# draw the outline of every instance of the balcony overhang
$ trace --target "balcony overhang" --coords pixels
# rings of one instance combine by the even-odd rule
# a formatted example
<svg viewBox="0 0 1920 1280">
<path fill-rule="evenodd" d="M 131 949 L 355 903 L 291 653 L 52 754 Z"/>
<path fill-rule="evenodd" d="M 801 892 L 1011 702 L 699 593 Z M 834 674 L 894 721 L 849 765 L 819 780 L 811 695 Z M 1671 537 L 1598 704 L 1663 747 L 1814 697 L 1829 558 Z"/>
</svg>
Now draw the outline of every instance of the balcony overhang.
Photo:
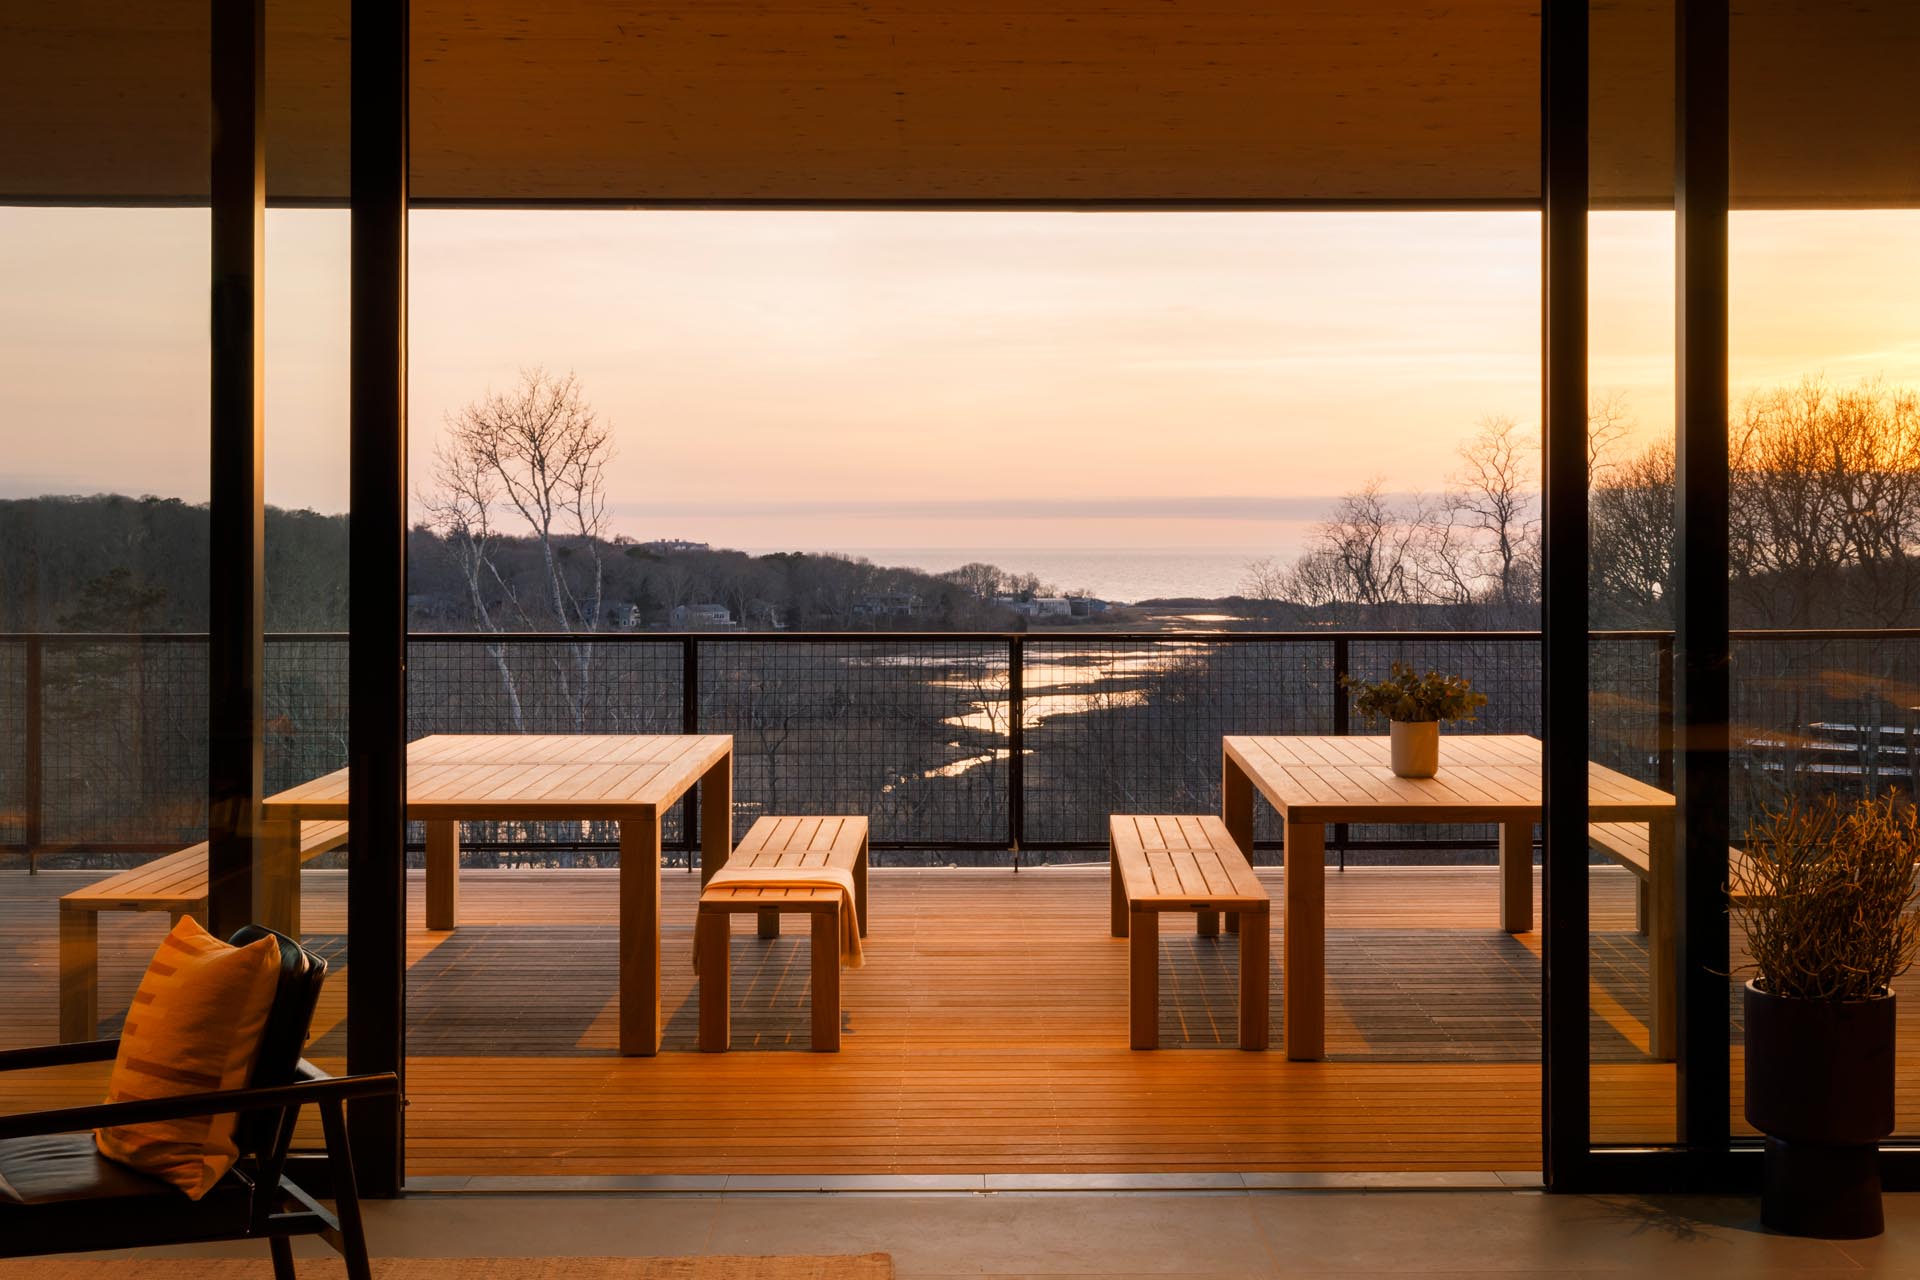
<svg viewBox="0 0 1920 1280">
<path fill-rule="evenodd" d="M 1068 204 L 1210 200 L 1306 206 L 1525 207 L 1539 200 L 1539 12 L 1528 0 L 1068 0 L 878 0 L 751 0 L 644 7 L 587 0 L 532 7 L 499 0 L 413 0 L 412 193 L 419 204 L 884 203 L 1010 201 Z M 14 0 L 0 27 L 0 201 L 203 203 L 208 173 L 207 7 L 106 0 Z M 1743 208 L 1920 206 L 1920 102 L 1907 77 L 1920 60 L 1920 7 L 1903 0 L 1744 0 L 1734 20 L 1734 201 Z M 1593 199 L 1599 207 L 1664 207 L 1672 202 L 1672 21 L 1670 0 L 1619 0 L 1594 6 Z M 268 173 L 277 203 L 336 203 L 347 196 L 347 0 L 269 0 Z"/>
</svg>

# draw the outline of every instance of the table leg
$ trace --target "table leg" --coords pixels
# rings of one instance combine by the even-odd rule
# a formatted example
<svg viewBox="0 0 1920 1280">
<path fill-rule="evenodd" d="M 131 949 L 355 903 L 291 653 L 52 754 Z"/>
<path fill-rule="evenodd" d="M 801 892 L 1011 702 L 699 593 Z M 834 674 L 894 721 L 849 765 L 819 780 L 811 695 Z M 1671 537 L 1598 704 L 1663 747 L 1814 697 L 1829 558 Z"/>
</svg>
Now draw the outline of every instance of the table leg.
<svg viewBox="0 0 1920 1280">
<path fill-rule="evenodd" d="M 701 884 L 703 889 L 714 873 L 726 864 L 732 850 L 733 792 L 733 760 L 729 753 L 711 767 L 700 781 Z"/>
<path fill-rule="evenodd" d="M 59 1038 L 62 1044 L 87 1041 L 96 1038 L 98 1022 L 98 915 L 92 911 L 74 909 L 62 904 L 59 910 Z"/>
<path fill-rule="evenodd" d="M 1288 821 L 1285 828 L 1283 896 L 1283 937 L 1284 1039 L 1287 1057 L 1292 1060 L 1317 1060 L 1324 1057 L 1325 971 L 1325 825 Z"/>
<path fill-rule="evenodd" d="M 1223 748 L 1222 764 L 1222 818 L 1227 831 L 1252 865 L 1254 785 L 1241 768 Z"/>
<path fill-rule="evenodd" d="M 1649 1025 L 1649 1053 L 1655 1060 L 1674 1060 L 1677 1052 L 1677 951 L 1675 830 L 1672 818 L 1649 822 Z"/>
<path fill-rule="evenodd" d="M 1266 1050 L 1269 1042 L 1269 959 L 1270 909 L 1239 912 L 1242 927 L 1239 936 L 1239 1039 L 1242 1050 Z"/>
<path fill-rule="evenodd" d="M 1251 865 L 1253 845 L 1253 785 L 1244 772 L 1225 752 L 1223 747 L 1223 770 L 1222 816 L 1229 833 Z M 1202 913 L 1198 932 L 1211 935 L 1218 932 L 1217 917 L 1212 913 Z M 1231 935 L 1240 933 L 1242 923 L 1236 913 L 1226 913 L 1226 932 Z"/>
<path fill-rule="evenodd" d="M 662 1033 L 660 985 L 661 869 L 661 831 L 658 810 L 649 807 L 619 821 L 621 861 L 619 875 L 620 921 L 620 1052 L 629 1056 L 655 1056 L 659 1051 Z"/>
<path fill-rule="evenodd" d="M 265 925 L 296 939 L 300 937 L 300 910 L 299 891 L 301 823 L 298 819 L 262 819 L 258 824 L 253 873 L 253 922 Z"/>
<path fill-rule="evenodd" d="M 1499 854 L 1501 888 L 1500 915 L 1501 928 L 1510 933 L 1526 933 L 1532 930 L 1534 917 L 1533 888 L 1534 878 L 1533 845 L 1534 820 L 1528 819 L 1504 822 L 1500 829 Z"/>
<path fill-rule="evenodd" d="M 426 929 L 436 931 L 454 930 L 457 925 L 458 901 L 459 830 L 457 821 L 433 820 L 425 823 L 426 845 Z"/>
<path fill-rule="evenodd" d="M 1159 915 L 1152 911 L 1132 910 L 1129 923 L 1129 1000 L 1130 1046 L 1136 1050 L 1151 1050 L 1158 1048 L 1158 949 Z"/>
</svg>

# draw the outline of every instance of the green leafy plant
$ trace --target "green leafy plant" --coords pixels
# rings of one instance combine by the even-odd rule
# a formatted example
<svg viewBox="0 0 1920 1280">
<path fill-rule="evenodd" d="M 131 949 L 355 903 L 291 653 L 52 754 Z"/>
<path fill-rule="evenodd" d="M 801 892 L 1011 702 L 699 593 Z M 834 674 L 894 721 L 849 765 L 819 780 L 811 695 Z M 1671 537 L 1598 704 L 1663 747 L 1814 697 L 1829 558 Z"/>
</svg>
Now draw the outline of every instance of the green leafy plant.
<svg viewBox="0 0 1920 1280">
<path fill-rule="evenodd" d="M 1832 795 L 1811 801 L 1793 798 L 1765 811 L 1750 824 L 1745 855 L 1730 862 L 1729 908 L 1744 934 L 1757 985 L 1768 994 L 1794 999 L 1845 1002 L 1883 995 L 1920 955 L 1920 889 L 1916 882 L 1916 859 L 1920 857 L 1920 819 L 1912 802 L 1892 793 L 1843 807 Z"/>
<path fill-rule="evenodd" d="M 1343 689 L 1356 693 L 1353 707 L 1371 723 L 1383 720 L 1405 722 L 1446 722 L 1475 719 L 1475 711 L 1487 704 L 1486 695 L 1472 691 L 1470 679 L 1460 676 L 1446 676 L 1434 671 L 1419 674 L 1413 666 L 1393 662 L 1388 679 L 1372 682 L 1355 681 L 1351 676 L 1343 676 L 1340 682 Z"/>
</svg>

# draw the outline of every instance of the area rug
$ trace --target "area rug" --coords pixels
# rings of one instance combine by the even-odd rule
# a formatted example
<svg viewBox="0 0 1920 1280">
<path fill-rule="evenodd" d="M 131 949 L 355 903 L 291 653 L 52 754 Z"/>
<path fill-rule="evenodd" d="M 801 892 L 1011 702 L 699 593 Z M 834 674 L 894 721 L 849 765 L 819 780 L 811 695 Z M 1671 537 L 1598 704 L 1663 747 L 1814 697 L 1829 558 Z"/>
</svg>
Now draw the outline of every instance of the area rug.
<svg viewBox="0 0 1920 1280">
<path fill-rule="evenodd" d="M 372 1268 L 375 1280 L 893 1280 L 894 1268 L 888 1253 L 840 1256 L 716 1256 L 669 1258 L 496 1258 L 448 1259 L 374 1258 Z M 263 1247 L 258 1259 L 134 1259 L 50 1258 L 0 1261 L 0 1280 L 270 1280 L 273 1270 Z M 298 1259 L 299 1280 L 343 1280 L 344 1270 L 337 1257 Z"/>
</svg>

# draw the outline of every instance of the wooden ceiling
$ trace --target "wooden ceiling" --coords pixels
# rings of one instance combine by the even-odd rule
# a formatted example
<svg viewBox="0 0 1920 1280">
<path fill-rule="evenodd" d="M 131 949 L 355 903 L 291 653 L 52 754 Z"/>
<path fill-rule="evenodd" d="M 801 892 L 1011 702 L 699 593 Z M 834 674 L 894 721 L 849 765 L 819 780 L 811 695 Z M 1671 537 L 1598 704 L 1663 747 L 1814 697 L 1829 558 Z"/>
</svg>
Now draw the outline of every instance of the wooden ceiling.
<svg viewBox="0 0 1920 1280">
<path fill-rule="evenodd" d="M 1413 204 L 1529 202 L 1538 198 L 1538 10 L 1524 0 L 704 0 L 658 7 L 599 0 L 413 0 L 413 193 L 422 202 L 1189 200 Z M 120 0 L 6 0 L 0 29 L 0 200 L 204 200 L 208 126 L 206 4 Z M 1920 4 L 1913 0 L 1736 0 L 1734 194 L 1741 206 L 1909 206 L 1920 204 Z M 1632 207 L 1671 203 L 1671 0 L 1594 0 L 1594 201 Z M 269 0 L 269 178 L 276 200 L 330 202 L 346 195 L 347 0 Z"/>
</svg>

